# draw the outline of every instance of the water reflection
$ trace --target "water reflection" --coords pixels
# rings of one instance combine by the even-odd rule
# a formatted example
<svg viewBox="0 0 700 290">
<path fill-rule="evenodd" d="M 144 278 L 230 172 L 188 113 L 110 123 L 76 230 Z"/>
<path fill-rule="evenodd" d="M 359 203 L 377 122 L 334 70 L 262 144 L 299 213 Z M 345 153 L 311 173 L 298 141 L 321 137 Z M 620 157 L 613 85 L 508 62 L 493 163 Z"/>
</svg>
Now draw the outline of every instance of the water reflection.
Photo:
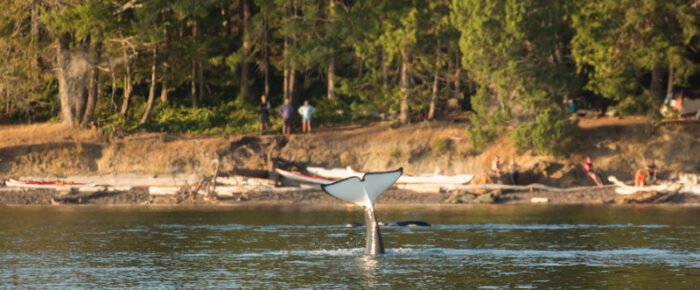
<svg viewBox="0 0 700 290">
<path fill-rule="evenodd" d="M 379 283 L 378 278 L 377 272 L 378 268 L 378 259 L 381 259 L 383 257 L 376 257 L 364 255 L 363 256 L 355 258 L 359 269 L 357 269 L 356 273 L 359 273 L 362 278 L 363 276 L 364 286 L 367 287 L 371 287 L 375 286 Z"/>
</svg>

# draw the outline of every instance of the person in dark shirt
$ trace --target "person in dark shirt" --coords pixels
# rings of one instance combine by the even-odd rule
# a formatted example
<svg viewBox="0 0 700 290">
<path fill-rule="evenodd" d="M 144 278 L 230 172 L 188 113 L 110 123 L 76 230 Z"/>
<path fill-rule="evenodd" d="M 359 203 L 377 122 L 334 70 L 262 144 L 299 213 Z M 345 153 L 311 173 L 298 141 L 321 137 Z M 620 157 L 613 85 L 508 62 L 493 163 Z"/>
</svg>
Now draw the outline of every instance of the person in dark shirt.
<svg viewBox="0 0 700 290">
<path fill-rule="evenodd" d="M 517 185 L 518 184 L 519 170 L 519 165 L 514 161 L 516 160 L 512 159 L 508 167 L 508 172 L 509 174 L 513 185 Z"/>
<path fill-rule="evenodd" d="M 289 99 L 285 99 L 285 103 L 279 108 L 279 113 L 282 115 L 283 119 L 283 134 L 288 135 L 290 134 L 291 122 L 292 115 L 294 111 L 294 107 L 290 104 L 290 100 Z"/>
<path fill-rule="evenodd" d="M 657 177 L 658 169 L 653 160 L 652 159 L 647 167 L 647 175 L 649 179 L 649 181 L 656 181 Z"/>
<path fill-rule="evenodd" d="M 268 129 L 270 124 L 269 113 L 271 106 L 269 102 L 267 102 L 266 97 L 264 94 L 261 98 L 260 112 L 259 123 L 259 130 L 261 134 L 265 132 Z"/>
</svg>

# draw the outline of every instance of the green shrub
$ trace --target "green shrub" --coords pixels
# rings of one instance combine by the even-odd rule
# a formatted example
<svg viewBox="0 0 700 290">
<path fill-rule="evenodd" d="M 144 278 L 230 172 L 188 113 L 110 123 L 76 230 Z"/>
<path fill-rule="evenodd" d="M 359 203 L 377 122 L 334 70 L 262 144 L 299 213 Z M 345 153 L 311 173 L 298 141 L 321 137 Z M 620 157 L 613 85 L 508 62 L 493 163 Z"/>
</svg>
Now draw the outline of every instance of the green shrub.
<svg viewBox="0 0 700 290">
<path fill-rule="evenodd" d="M 654 97 L 647 93 L 635 96 L 629 96 L 625 98 L 612 108 L 611 109 L 618 113 L 621 116 L 625 116 L 643 114 L 647 113 L 649 110 L 653 110 L 655 108 L 654 101 Z"/>
<path fill-rule="evenodd" d="M 394 158 L 392 159 L 397 159 L 401 157 L 401 152 L 398 147 L 394 147 L 390 152 L 390 157 Z"/>
<path fill-rule="evenodd" d="M 577 146 L 580 135 L 580 130 L 577 121 L 572 121 L 568 119 L 568 115 L 565 111 L 549 108 L 537 116 L 534 122 L 528 123 L 522 125 L 512 132 L 511 138 L 518 149 L 534 149 L 537 153 L 542 155 L 549 154 L 556 156 L 567 154 L 574 150 Z"/>
<path fill-rule="evenodd" d="M 141 128 L 145 128 L 149 131 L 156 132 L 182 133 L 193 134 L 212 134 L 229 133 L 236 134 L 256 132 L 259 114 L 257 108 L 237 101 L 230 101 L 219 105 L 193 108 L 188 106 L 175 104 L 157 104 L 153 110 L 148 123 L 144 126 L 139 123 L 145 109 L 145 104 L 133 107 L 127 117 L 123 117 L 118 113 L 107 110 L 102 110 L 97 113 L 96 122 L 106 136 L 113 136 L 125 131 L 131 131 Z"/>
<path fill-rule="evenodd" d="M 487 142 L 492 138 L 494 134 L 493 130 L 489 130 L 488 128 L 481 125 L 481 121 L 479 117 L 475 114 L 471 114 L 470 119 L 470 124 L 467 128 L 468 137 L 473 150 L 476 152 L 482 152 Z"/>
<path fill-rule="evenodd" d="M 436 138 L 438 139 L 433 139 L 430 144 L 430 148 L 433 153 L 439 153 L 447 151 L 451 149 L 451 140 L 448 138 Z"/>
<path fill-rule="evenodd" d="M 474 113 L 470 115 L 470 124 L 467 128 L 468 136 L 471 145 L 474 152 L 482 152 L 485 146 L 496 134 L 498 132 L 505 130 L 509 116 L 509 112 L 507 111 L 497 110 L 486 116 L 486 126 L 482 125 L 482 121 L 478 114 Z"/>
</svg>

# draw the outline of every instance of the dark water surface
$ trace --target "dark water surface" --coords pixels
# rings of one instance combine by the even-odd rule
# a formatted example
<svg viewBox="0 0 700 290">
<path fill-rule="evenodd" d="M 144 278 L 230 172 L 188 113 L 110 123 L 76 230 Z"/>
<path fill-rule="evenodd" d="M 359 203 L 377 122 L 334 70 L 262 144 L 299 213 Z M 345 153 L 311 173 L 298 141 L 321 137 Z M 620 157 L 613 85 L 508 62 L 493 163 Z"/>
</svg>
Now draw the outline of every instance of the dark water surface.
<svg viewBox="0 0 700 290">
<path fill-rule="evenodd" d="M 377 211 L 379 220 L 423 219 L 435 225 L 428 228 L 382 227 L 387 254 L 376 258 L 363 256 L 364 228 L 347 228 L 342 224 L 349 221 L 362 222 L 363 216 L 358 208 L 315 208 L 261 207 L 212 208 L 32 207 L 28 208 L 0 207 L 0 287 L 15 286 L 22 288 L 108 287 L 151 288 L 155 287 L 200 288 L 248 287 L 259 288 L 508 288 L 607 288 L 688 289 L 700 286 L 700 208 L 668 207 L 562 206 L 485 206 L 379 207 Z"/>
</svg>

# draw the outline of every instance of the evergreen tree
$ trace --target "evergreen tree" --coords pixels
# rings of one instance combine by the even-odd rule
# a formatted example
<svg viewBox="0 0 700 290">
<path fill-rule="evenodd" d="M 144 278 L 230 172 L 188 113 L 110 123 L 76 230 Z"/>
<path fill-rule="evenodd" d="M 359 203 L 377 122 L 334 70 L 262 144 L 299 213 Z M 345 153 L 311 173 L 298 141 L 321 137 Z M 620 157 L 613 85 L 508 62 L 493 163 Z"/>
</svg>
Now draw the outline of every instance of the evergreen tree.
<svg viewBox="0 0 700 290">
<path fill-rule="evenodd" d="M 660 1 L 653 0 L 633 1 L 622 1 L 579 1 L 577 9 L 572 11 L 573 27 L 577 31 L 572 41 L 573 53 L 580 71 L 589 79 L 586 88 L 604 97 L 619 101 L 634 95 L 639 95 L 642 90 L 647 90 L 659 104 L 664 96 L 663 87 L 664 75 L 669 75 L 669 82 L 684 86 L 690 75 L 698 71 L 698 65 L 691 57 L 700 51 L 700 15 L 691 2 L 682 0 Z M 649 75 L 649 81 L 644 81 L 645 75 Z"/>
</svg>

